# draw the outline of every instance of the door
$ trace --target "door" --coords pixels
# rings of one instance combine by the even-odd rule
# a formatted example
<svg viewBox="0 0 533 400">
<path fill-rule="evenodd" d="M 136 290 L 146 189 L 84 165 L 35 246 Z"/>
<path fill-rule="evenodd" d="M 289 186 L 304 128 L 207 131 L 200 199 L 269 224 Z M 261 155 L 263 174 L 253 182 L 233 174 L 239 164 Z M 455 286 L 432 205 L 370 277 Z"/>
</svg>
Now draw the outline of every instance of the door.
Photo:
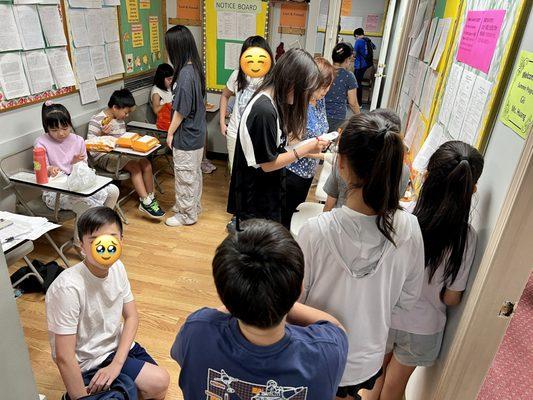
<svg viewBox="0 0 533 400">
<path fill-rule="evenodd" d="M 381 92 L 381 88 L 384 83 L 384 79 L 386 76 L 386 62 L 391 34 L 396 8 L 397 0 L 390 0 L 387 9 L 384 26 L 381 47 L 378 60 L 378 63 L 375 75 L 375 79 L 370 110 L 377 108 L 380 104 Z"/>
</svg>

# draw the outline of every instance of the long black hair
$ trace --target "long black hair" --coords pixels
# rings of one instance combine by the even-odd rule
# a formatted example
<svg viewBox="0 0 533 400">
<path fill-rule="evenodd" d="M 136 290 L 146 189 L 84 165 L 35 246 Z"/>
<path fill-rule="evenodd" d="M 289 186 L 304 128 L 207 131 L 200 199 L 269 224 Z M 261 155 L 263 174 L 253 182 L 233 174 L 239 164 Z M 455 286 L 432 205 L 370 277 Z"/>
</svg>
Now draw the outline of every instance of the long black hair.
<svg viewBox="0 0 533 400">
<path fill-rule="evenodd" d="M 165 85 L 165 79 L 169 77 L 173 77 L 174 73 L 174 70 L 171 65 L 170 65 L 166 63 L 161 63 L 157 68 L 155 73 L 154 78 L 153 84 L 157 87 L 165 92 L 168 90 Z"/>
<path fill-rule="evenodd" d="M 240 58 L 246 50 L 251 47 L 258 47 L 264 49 L 269 55 L 271 59 L 272 64 L 274 63 L 274 59 L 272 51 L 268 43 L 262 36 L 257 35 L 248 37 L 243 43 L 241 49 Z M 239 70 L 237 78 L 237 87 L 239 92 L 245 89 L 248 85 L 248 81 L 246 75 L 239 66 Z M 264 76 L 267 76 L 272 72 L 272 67 L 269 72 Z"/>
<path fill-rule="evenodd" d="M 206 88 L 205 78 L 199 54 L 192 34 L 188 28 L 182 25 L 176 25 L 169 29 L 168 29 L 165 35 L 165 45 L 170 61 L 174 68 L 174 74 L 172 82 L 172 86 L 176 82 L 183 67 L 190 62 L 200 78 L 201 83 L 202 95 L 205 96 Z"/>
<path fill-rule="evenodd" d="M 467 241 L 472 196 L 475 190 L 475 186 L 483 170 L 484 162 L 482 155 L 474 148 L 468 144 L 460 141 L 450 141 L 440 146 L 429 160 L 426 177 L 413 213 L 417 216 L 423 234 L 425 253 L 425 263 L 429 273 L 430 283 L 436 271 L 443 262 L 445 262 L 444 279 L 454 281 L 461 266 Z"/>
<path fill-rule="evenodd" d="M 381 116 L 370 113 L 354 115 L 348 122 L 340 138 L 338 149 L 339 154 L 347 159 L 350 169 L 358 179 L 357 183 L 350 183 L 349 189 L 362 188 L 363 201 L 377 213 L 376 223 L 379 230 L 386 238 L 394 244 L 393 234 L 395 233 L 394 224 L 394 214 L 399 208 L 399 185 L 402 171 L 404 152 L 402 139 L 390 122 Z"/>
<path fill-rule="evenodd" d="M 318 89 L 320 84 L 320 72 L 312 56 L 304 50 L 295 48 L 288 51 L 280 58 L 272 69 L 272 73 L 266 76 L 263 81 L 262 85 L 258 88 L 257 93 L 272 87 L 274 92 L 274 101 L 281 118 L 281 124 L 283 132 L 292 139 L 297 138 L 301 139 L 306 130 L 307 122 L 307 110 L 310 99 L 314 91 Z M 292 104 L 287 103 L 290 95 L 294 96 Z"/>
<path fill-rule="evenodd" d="M 66 108 L 62 104 L 54 103 L 50 100 L 43 103 L 41 115 L 43 128 L 46 133 L 49 133 L 49 129 L 54 129 L 65 128 L 69 126 L 72 128 L 73 127 L 70 114 Z"/>
</svg>

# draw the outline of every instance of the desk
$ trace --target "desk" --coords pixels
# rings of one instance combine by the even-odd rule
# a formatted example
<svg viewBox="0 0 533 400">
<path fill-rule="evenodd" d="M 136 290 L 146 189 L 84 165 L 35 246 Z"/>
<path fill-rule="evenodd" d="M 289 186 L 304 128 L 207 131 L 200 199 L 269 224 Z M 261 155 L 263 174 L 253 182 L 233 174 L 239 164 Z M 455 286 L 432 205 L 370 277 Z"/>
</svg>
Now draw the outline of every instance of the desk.
<svg viewBox="0 0 533 400">
<path fill-rule="evenodd" d="M 20 171 L 8 176 L 10 182 L 17 198 L 20 203 L 31 216 L 35 216 L 35 214 L 24 198 L 21 193 L 15 186 L 21 185 L 39 189 L 43 191 L 49 191 L 57 193 L 55 202 L 54 215 L 55 221 L 59 221 L 60 203 L 60 195 L 65 194 L 83 197 L 89 197 L 112 182 L 112 178 L 96 175 L 96 183 L 90 188 L 80 191 L 73 191 L 68 189 L 67 178 L 66 176 L 55 179 L 51 179 L 47 184 L 40 184 L 36 182 L 34 173 L 27 171 Z M 69 264 L 64 254 L 64 250 L 72 246 L 73 242 L 72 239 L 63 244 L 60 249 L 49 235 L 45 233 L 46 238 L 63 261 L 68 268 Z"/>
<path fill-rule="evenodd" d="M 136 151 L 130 148 L 120 147 L 116 147 L 111 151 L 114 153 L 122 154 L 130 156 L 143 157 L 147 157 L 154 153 L 156 151 L 161 147 L 161 143 L 146 152 L 142 152 Z"/>
<path fill-rule="evenodd" d="M 67 180 L 68 177 L 65 175 L 58 178 L 50 178 L 48 183 L 44 184 L 40 184 L 36 182 L 35 173 L 28 171 L 21 171 L 9 176 L 9 180 L 14 183 L 29 186 L 43 190 L 56 192 L 62 194 L 66 194 L 83 197 L 90 197 L 103 188 L 112 182 L 112 178 L 96 175 L 96 183 L 91 187 L 81 191 L 73 191 L 69 190 Z"/>
</svg>

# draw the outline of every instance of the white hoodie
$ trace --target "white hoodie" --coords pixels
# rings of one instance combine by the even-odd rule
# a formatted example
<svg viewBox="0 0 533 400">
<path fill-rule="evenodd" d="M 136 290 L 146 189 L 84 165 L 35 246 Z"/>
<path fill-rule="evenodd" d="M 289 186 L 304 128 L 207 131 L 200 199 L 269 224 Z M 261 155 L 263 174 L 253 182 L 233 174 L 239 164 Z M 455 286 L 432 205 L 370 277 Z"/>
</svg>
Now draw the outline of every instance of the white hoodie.
<svg viewBox="0 0 533 400">
<path fill-rule="evenodd" d="M 304 290 L 301 302 L 325 311 L 338 318 L 347 330 L 349 341 L 348 361 L 340 386 L 349 386 L 364 382 L 377 373 L 382 365 L 393 309 L 411 309 L 419 298 L 424 278 L 424 251 L 422 234 L 416 217 L 402 210 L 397 211 L 394 218 L 395 233 L 394 238 L 396 246 L 386 239 L 376 226 L 376 216 L 366 216 L 344 206 L 309 220 L 300 230 L 297 240 L 303 251 L 305 258 Z"/>
</svg>

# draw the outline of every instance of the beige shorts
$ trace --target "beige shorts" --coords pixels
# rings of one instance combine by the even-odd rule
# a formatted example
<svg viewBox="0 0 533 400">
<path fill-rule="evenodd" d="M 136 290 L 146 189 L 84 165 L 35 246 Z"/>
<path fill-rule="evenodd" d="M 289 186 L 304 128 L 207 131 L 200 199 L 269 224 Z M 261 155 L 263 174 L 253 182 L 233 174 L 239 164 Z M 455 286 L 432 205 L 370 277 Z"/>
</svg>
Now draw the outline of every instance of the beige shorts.
<svg viewBox="0 0 533 400">
<path fill-rule="evenodd" d="M 115 153 L 109 153 L 101 156 L 95 160 L 94 165 L 96 167 L 104 170 L 108 172 L 113 173 L 118 170 L 119 171 L 123 169 L 130 161 L 139 161 L 139 158 L 134 156 L 122 155 Z"/>
</svg>

